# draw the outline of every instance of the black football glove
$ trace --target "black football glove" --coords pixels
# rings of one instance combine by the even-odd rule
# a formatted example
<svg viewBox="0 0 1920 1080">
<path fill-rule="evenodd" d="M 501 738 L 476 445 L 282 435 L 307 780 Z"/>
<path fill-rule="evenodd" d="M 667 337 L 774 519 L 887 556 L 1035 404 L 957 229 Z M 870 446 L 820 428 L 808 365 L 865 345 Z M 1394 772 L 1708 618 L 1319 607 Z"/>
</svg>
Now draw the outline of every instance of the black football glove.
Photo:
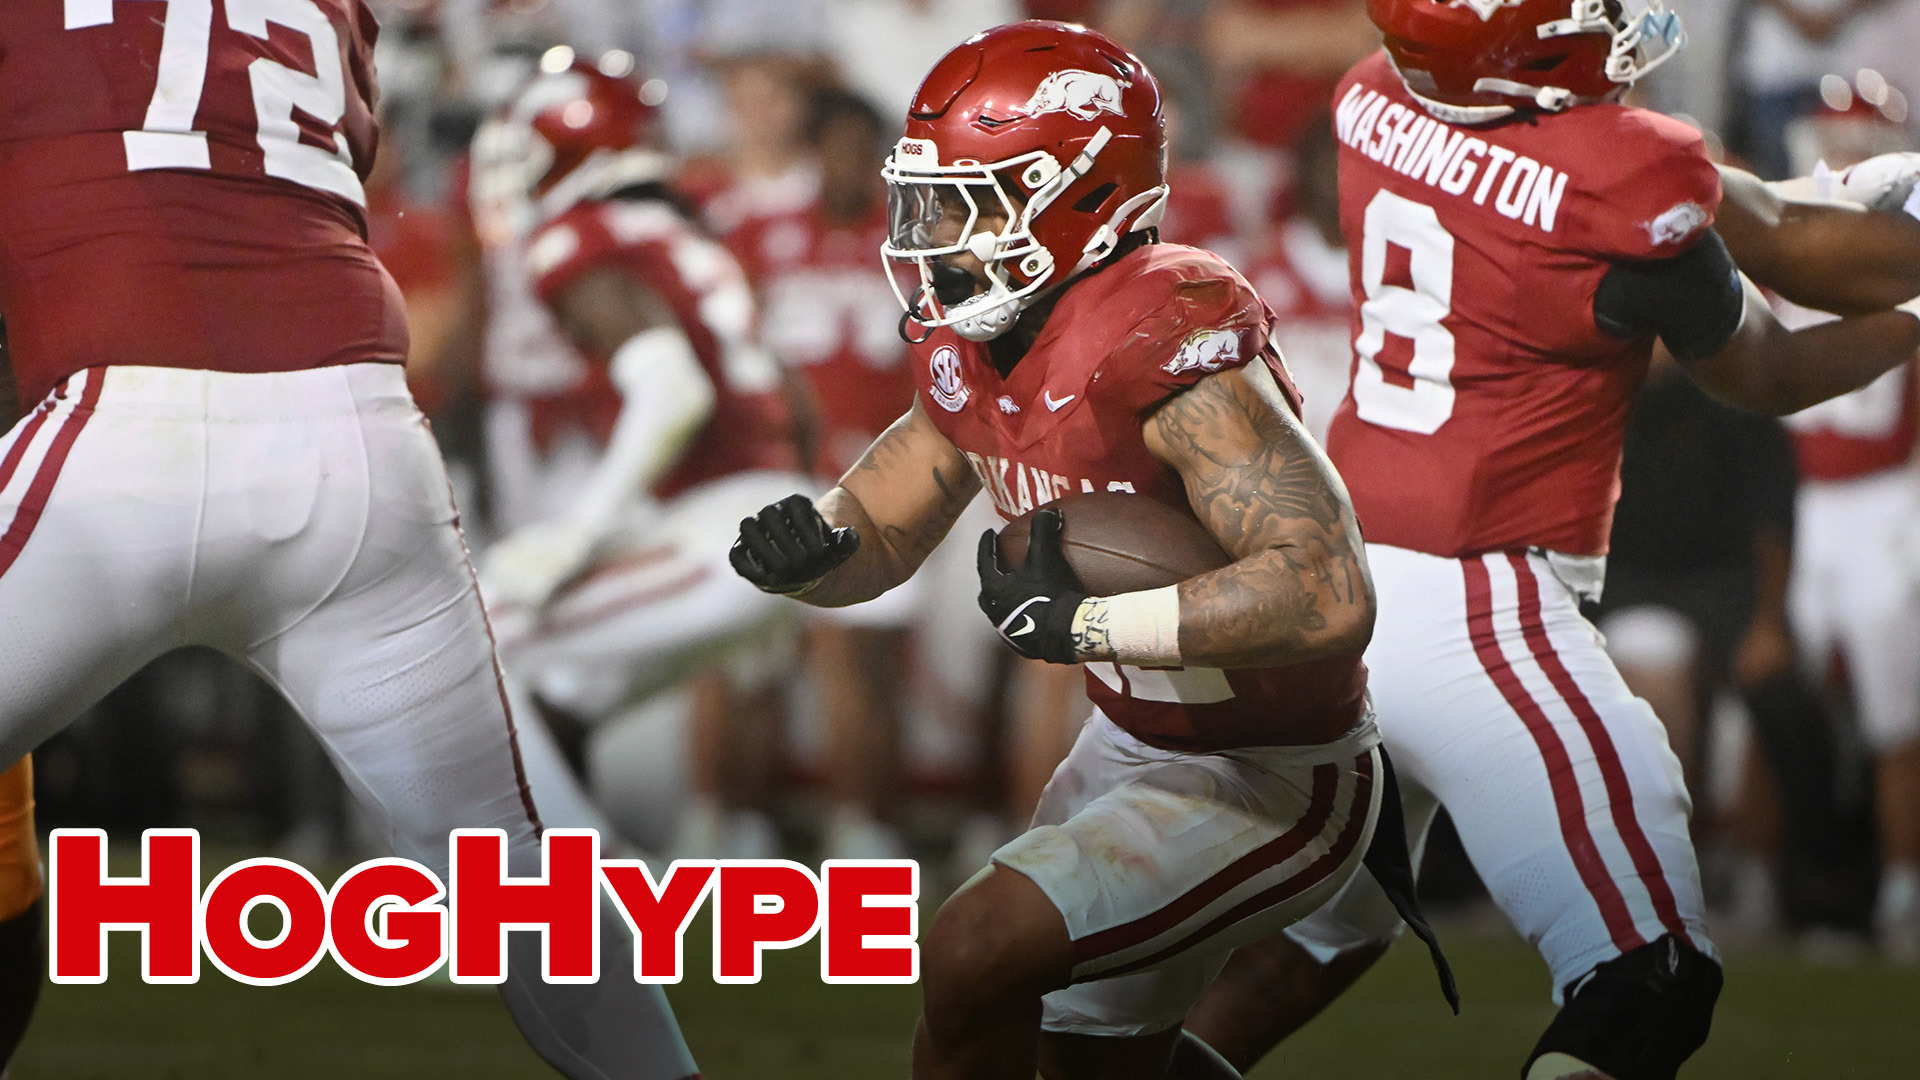
<svg viewBox="0 0 1920 1080">
<path fill-rule="evenodd" d="M 728 557 L 738 574 L 765 592 L 787 595 L 802 593 L 856 553 L 861 542 L 857 531 L 850 527 L 830 528 L 807 496 L 796 494 L 764 507 L 757 516 L 741 520 L 739 538 L 732 546 Z"/>
<path fill-rule="evenodd" d="M 981 538 L 977 562 L 981 585 L 978 604 L 1013 650 L 1029 658 L 1066 664 L 1078 662 L 1072 634 L 1073 619 L 1087 593 L 1061 551 L 1062 516 L 1055 510 L 1044 510 L 1033 515 L 1025 564 L 1009 573 L 1000 568 L 998 535 L 989 529 Z"/>
</svg>

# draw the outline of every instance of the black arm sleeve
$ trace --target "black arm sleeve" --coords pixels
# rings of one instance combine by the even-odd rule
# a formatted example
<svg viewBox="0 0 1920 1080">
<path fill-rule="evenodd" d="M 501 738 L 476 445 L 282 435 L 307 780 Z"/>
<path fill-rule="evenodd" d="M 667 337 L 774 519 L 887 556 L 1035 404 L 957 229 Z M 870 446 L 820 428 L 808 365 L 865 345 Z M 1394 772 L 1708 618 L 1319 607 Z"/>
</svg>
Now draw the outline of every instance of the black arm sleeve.
<svg viewBox="0 0 1920 1080">
<path fill-rule="evenodd" d="M 1739 328 L 1745 308 L 1745 296 L 1738 269 L 1719 235 L 1709 229 L 1687 252 L 1665 260 L 1614 263 L 1597 290 L 1593 302 L 1596 326 L 1613 337 L 1630 338 L 1654 332 L 1676 358 L 1684 363 L 1704 359 L 1723 348 Z"/>
</svg>

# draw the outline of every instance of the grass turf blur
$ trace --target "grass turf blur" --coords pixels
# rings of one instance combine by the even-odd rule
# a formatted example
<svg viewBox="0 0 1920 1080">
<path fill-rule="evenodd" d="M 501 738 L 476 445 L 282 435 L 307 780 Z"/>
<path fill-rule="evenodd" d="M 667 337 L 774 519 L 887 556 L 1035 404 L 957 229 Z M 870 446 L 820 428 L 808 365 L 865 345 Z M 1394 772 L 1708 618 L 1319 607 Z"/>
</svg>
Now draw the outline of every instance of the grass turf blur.
<svg viewBox="0 0 1920 1080">
<path fill-rule="evenodd" d="M 273 1080 L 378 1080 L 434 1076 L 499 1080 L 552 1076 L 520 1042 L 494 992 L 434 982 L 406 988 L 363 986 L 326 961 L 293 985 L 259 989 L 235 983 L 206 963 L 196 986 L 149 986 L 138 980 L 138 940 L 131 934 L 113 934 L 111 979 L 101 986 L 47 986 L 36 1022 L 13 1066 L 13 1080 L 218 1080 L 267 1077 Z M 1421 949 L 1398 947 L 1338 1005 L 1251 1075 L 1253 1080 L 1409 1078 L 1444 1080 L 1508 1076 L 1550 1014 L 1543 970 L 1523 943 L 1475 924 L 1440 928 L 1460 975 L 1466 1008 L 1459 1019 L 1447 1015 Z M 688 934 L 689 977 L 669 992 L 708 1080 L 902 1080 L 907 1074 L 907 1040 L 918 1005 L 918 988 L 822 986 L 816 945 L 767 955 L 767 978 L 757 986 L 715 986 L 708 977 L 708 930 L 703 917 Z M 1850 968 L 1811 967 L 1786 953 L 1736 953 L 1712 1040 L 1685 1073 L 1688 1080 L 1795 1078 L 1875 1080 L 1920 1076 L 1920 971 L 1867 964 Z"/>
</svg>

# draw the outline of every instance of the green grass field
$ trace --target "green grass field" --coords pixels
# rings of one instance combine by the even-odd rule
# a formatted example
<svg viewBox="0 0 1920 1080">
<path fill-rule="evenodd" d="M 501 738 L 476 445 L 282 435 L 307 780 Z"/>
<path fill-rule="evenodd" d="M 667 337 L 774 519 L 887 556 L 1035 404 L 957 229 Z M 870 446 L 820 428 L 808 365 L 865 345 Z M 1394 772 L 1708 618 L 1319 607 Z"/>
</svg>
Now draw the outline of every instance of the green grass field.
<svg viewBox="0 0 1920 1080">
<path fill-rule="evenodd" d="M 309 977 L 288 986 L 258 989 L 233 982 L 206 964 L 196 986 L 149 986 L 139 981 L 137 938 L 116 933 L 110 980 L 101 986 L 46 986 L 35 1026 L 14 1063 L 13 1080 L 219 1080 L 268 1076 L 274 1080 L 381 1080 L 424 1077 L 529 1078 L 550 1075 L 520 1042 L 492 992 L 439 984 L 387 989 L 359 984 L 325 960 Z M 1467 1002 L 1459 1019 L 1446 1012 L 1421 949 L 1399 947 L 1348 996 L 1252 1074 L 1258 1080 L 1392 1077 L 1396 1080 L 1509 1077 L 1549 1015 L 1544 972 L 1524 944 L 1478 922 L 1442 926 Z M 1768 1080 L 1774 1078 L 1905 1080 L 1920 1077 L 1920 971 L 1867 964 L 1846 968 L 1811 966 L 1784 952 L 1734 954 L 1712 1041 L 1683 1075 L 1688 1080 Z M 905 1080 L 908 1037 L 919 1000 L 916 988 L 823 986 L 818 980 L 818 952 L 811 946 L 769 956 L 768 977 L 760 986 L 715 986 L 699 971 L 670 994 L 709 1080 Z M 697 964 L 707 955 L 703 922 L 693 929 L 687 957 Z"/>
</svg>

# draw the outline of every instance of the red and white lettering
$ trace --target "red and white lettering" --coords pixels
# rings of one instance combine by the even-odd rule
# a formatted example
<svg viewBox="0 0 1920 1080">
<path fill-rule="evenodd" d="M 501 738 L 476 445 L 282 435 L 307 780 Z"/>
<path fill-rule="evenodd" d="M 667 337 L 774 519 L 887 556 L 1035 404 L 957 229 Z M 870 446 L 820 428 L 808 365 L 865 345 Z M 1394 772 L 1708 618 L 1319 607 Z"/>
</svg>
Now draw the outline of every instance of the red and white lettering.
<svg viewBox="0 0 1920 1080">
<path fill-rule="evenodd" d="M 639 983 L 674 984 L 682 981 L 684 933 L 698 907 L 713 885 L 717 863 L 675 860 L 657 889 L 646 864 L 632 860 L 603 862 L 601 869 L 603 881 L 636 939 L 634 979 Z"/>
<path fill-rule="evenodd" d="M 760 981 L 762 950 L 792 948 L 813 938 L 820 916 L 819 883 L 810 870 L 788 860 L 728 862 L 718 869 L 713 918 L 714 981 L 718 983 L 749 984 Z"/>
<path fill-rule="evenodd" d="M 198 835 L 194 830 L 152 829 L 144 832 L 141 878 L 108 878 L 106 871 L 106 833 L 97 829 L 56 829 L 49 836 L 50 979 L 55 983 L 97 984 L 107 978 L 106 937 L 109 930 L 139 930 L 142 941 L 142 979 L 149 983 L 193 983 L 199 976 Z"/>
<path fill-rule="evenodd" d="M 596 831 L 579 829 L 550 829 L 544 833 L 542 876 L 536 879 L 507 877 L 505 832 L 497 829 L 459 830 L 451 834 L 451 978 L 455 983 L 496 984 L 505 981 L 508 930 L 539 930 L 542 937 L 542 976 L 548 983 L 593 983 L 599 978 L 598 859 L 599 841 Z"/>
<path fill-rule="evenodd" d="M 448 912 L 438 901 L 446 894 L 439 877 L 418 864 L 403 859 L 380 859 L 362 863 L 340 876 L 328 898 L 329 948 L 339 966 L 365 983 L 393 986 L 414 983 L 438 970 L 446 959 Z"/>
<path fill-rule="evenodd" d="M 821 923 L 821 979 L 828 984 L 912 983 L 918 980 L 917 909 L 919 866 L 913 860 L 829 860 L 822 865 L 822 880 L 826 911 Z"/>
<path fill-rule="evenodd" d="M 449 963 L 455 983 L 496 984 L 506 979 L 508 932 L 535 929 L 542 937 L 541 974 L 550 983 L 590 983 L 599 980 L 600 888 L 612 896 L 636 941 L 633 978 L 640 983 L 679 983 L 684 973 L 684 935 L 701 903 L 713 894 L 713 976 L 720 983 L 757 983 L 764 949 L 791 949 L 821 935 L 821 973 L 824 983 L 910 983 L 918 980 L 918 864 L 909 860 L 835 860 L 824 864 L 822 877 L 791 861 L 676 861 L 657 883 L 644 863 L 633 860 L 598 861 L 599 841 L 593 830 L 550 830 L 543 836 L 541 877 L 510 877 L 504 831 L 458 829 L 451 834 L 449 881 L 410 860 L 390 858 L 366 861 L 345 872 L 328 891 L 308 870 L 288 861 L 266 858 L 236 862 L 198 891 L 198 836 L 194 830 L 148 830 L 143 839 L 143 877 L 107 878 L 104 831 L 60 828 L 49 842 L 50 976 L 58 983 L 101 983 L 107 978 L 106 937 L 109 930 L 136 930 L 142 934 L 142 978 L 149 983 L 197 982 L 201 953 L 238 982 L 267 986 L 292 982 L 311 971 L 325 952 L 357 980 L 378 985 L 413 984 Z M 282 925 L 270 939 L 255 936 L 247 921 L 261 903 L 278 909 Z"/>
<path fill-rule="evenodd" d="M 223 972 L 238 981 L 259 986 L 280 985 L 302 977 L 316 965 L 326 949 L 328 924 L 325 890 L 307 869 L 285 860 L 262 858 L 236 863 L 222 871 L 207 888 L 201 905 L 203 942 L 208 958 Z M 247 923 L 253 909 L 264 903 L 279 910 L 282 923 L 278 933 L 268 940 L 255 937 Z"/>
</svg>

